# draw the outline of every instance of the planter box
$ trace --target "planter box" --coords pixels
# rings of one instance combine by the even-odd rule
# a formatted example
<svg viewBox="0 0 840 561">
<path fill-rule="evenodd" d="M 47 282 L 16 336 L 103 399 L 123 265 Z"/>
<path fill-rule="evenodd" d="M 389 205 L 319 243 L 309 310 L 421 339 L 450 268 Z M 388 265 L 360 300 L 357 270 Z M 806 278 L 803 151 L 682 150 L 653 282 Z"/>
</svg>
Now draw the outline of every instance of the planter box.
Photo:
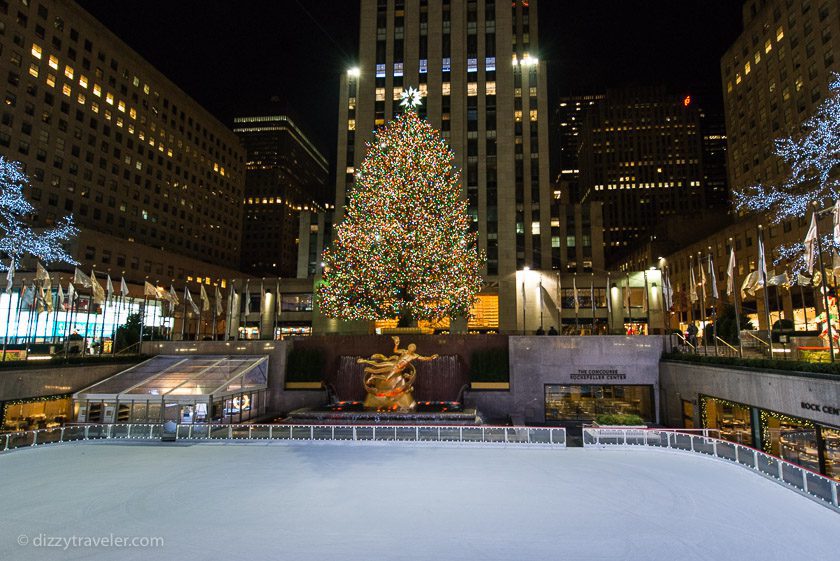
<svg viewBox="0 0 840 561">
<path fill-rule="evenodd" d="M 471 382 L 470 386 L 471 390 L 479 390 L 502 391 L 510 391 L 510 382 Z"/>
<path fill-rule="evenodd" d="M 323 388 L 323 382 L 319 381 L 315 381 L 313 382 L 285 382 L 285 390 L 318 390 Z"/>
</svg>

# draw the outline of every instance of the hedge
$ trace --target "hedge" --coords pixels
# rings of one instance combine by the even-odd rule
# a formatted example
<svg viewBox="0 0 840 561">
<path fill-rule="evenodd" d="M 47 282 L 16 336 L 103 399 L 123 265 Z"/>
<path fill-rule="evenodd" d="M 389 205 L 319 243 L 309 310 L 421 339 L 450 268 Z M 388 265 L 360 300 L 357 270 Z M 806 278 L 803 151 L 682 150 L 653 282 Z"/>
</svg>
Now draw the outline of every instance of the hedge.
<svg viewBox="0 0 840 561">
<path fill-rule="evenodd" d="M 765 370 L 773 370 L 803 373 L 813 373 L 833 375 L 840 375 L 840 362 L 813 362 L 767 359 L 761 359 L 719 356 L 707 356 L 688 353 L 672 352 L 674 353 L 663 353 L 662 360 L 718 365 Z"/>
</svg>

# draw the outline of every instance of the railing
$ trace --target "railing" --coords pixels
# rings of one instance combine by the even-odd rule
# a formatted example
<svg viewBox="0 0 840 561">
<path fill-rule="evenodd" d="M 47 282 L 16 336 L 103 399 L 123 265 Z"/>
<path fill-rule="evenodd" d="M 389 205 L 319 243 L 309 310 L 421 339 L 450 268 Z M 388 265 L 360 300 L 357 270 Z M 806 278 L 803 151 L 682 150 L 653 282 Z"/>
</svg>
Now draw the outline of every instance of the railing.
<svg viewBox="0 0 840 561">
<path fill-rule="evenodd" d="M 691 349 L 691 352 L 696 352 L 696 347 L 685 338 L 682 334 L 678 333 L 671 333 L 672 337 L 676 337 L 686 346 Z M 679 351 L 683 351 L 679 344 L 675 345 L 672 338 L 671 348 Z"/>
<path fill-rule="evenodd" d="M 723 344 L 725 348 L 721 349 L 722 353 L 726 356 L 740 356 L 740 352 L 739 349 L 730 344 L 719 336 L 715 335 L 717 341 Z"/>
<path fill-rule="evenodd" d="M 770 348 L 770 343 L 757 336 L 753 332 L 746 330 L 742 330 L 740 335 L 747 335 L 748 339 L 742 339 L 745 345 L 749 347 L 758 348 L 763 352 L 769 352 Z"/>
<path fill-rule="evenodd" d="M 670 430 L 651 429 L 615 428 L 597 428 L 583 427 L 583 443 L 585 448 L 641 446 L 683 451 L 702 454 L 737 464 L 799 493 L 835 511 L 840 512 L 838 501 L 840 482 L 800 466 L 750 447 L 724 440 L 709 437 L 708 433 L 692 434 Z"/>
<path fill-rule="evenodd" d="M 550 427 L 465 426 L 363 425 L 252 425 L 208 424 L 178 425 L 173 433 L 165 433 L 162 424 L 93 424 L 89 425 L 70 425 L 48 429 L 0 434 L 0 452 L 39 445 L 90 440 L 159 440 L 166 436 L 173 436 L 177 440 L 292 440 L 315 441 L 394 442 L 439 443 L 566 448 L 566 433 L 564 428 Z"/>
</svg>

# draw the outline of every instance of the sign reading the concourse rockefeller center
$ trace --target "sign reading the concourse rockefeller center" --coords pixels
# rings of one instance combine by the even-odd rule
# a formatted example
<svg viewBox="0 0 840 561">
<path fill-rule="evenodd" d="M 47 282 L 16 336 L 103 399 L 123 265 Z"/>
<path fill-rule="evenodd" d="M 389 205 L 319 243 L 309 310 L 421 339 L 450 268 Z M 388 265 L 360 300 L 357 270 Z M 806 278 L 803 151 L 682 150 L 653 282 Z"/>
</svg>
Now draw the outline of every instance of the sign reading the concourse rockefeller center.
<svg viewBox="0 0 840 561">
<path fill-rule="evenodd" d="M 624 372 L 617 369 L 608 369 L 595 368 L 591 369 L 577 369 L 572 371 L 569 376 L 570 380 L 575 381 L 619 381 L 626 380 L 627 374 Z"/>
</svg>

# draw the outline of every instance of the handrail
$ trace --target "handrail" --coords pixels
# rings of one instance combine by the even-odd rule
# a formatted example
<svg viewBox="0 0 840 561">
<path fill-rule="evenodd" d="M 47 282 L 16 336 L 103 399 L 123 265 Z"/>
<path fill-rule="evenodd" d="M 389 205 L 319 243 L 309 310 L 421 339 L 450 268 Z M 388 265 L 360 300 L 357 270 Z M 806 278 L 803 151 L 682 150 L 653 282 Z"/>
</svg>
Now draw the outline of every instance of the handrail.
<svg viewBox="0 0 840 561">
<path fill-rule="evenodd" d="M 683 342 L 694 350 L 696 350 L 696 346 L 691 344 L 682 334 L 678 333 L 672 333 L 672 335 L 674 335 L 681 339 Z"/>
<path fill-rule="evenodd" d="M 129 349 L 136 347 L 138 348 L 138 353 L 139 355 L 141 342 L 139 341 L 137 342 L 132 344 L 128 346 L 113 353 L 115 355 L 128 354 Z"/>
<path fill-rule="evenodd" d="M 744 333 L 763 344 L 769 348 L 770 344 L 762 339 L 758 337 L 751 332 L 747 330 L 741 332 Z"/>
<path fill-rule="evenodd" d="M 20 448 L 85 440 L 160 440 L 164 438 L 193 441 L 212 440 L 285 440 L 376 442 L 392 442 L 489 445 L 566 448 L 566 428 L 558 427 L 496 426 L 480 425 L 342 425 L 262 424 L 207 424 L 175 425 L 175 431 L 167 432 L 162 423 L 119 423 L 115 424 L 70 424 L 60 427 L 0 434 L 0 453 Z"/>
<path fill-rule="evenodd" d="M 730 344 L 719 336 L 715 335 L 716 340 L 717 340 L 723 344 L 734 352 L 739 352 L 739 350 L 732 345 Z"/>
<path fill-rule="evenodd" d="M 640 446 L 702 454 L 735 463 L 785 487 L 794 490 L 814 501 L 840 513 L 840 504 L 837 499 L 840 488 L 840 482 L 809 469 L 743 444 L 704 435 L 698 435 L 680 431 L 642 428 L 585 428 L 583 430 L 583 444 L 585 448 L 614 446 L 621 447 Z"/>
</svg>

